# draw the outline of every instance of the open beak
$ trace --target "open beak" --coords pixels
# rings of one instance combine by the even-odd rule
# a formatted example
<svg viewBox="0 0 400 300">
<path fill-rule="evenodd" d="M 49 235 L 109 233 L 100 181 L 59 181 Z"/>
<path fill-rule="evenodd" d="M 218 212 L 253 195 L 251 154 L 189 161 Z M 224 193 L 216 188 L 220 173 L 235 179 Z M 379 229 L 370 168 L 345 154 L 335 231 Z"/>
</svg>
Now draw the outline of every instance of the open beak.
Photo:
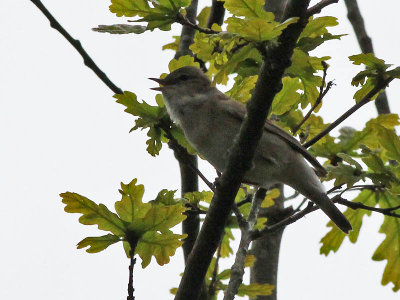
<svg viewBox="0 0 400 300">
<path fill-rule="evenodd" d="M 162 85 L 166 84 L 165 83 L 165 80 L 164 79 L 156 78 L 147 78 L 154 81 Z M 163 87 L 156 87 L 154 88 L 150 88 L 150 89 L 158 91 L 162 91 L 163 89 Z"/>
</svg>

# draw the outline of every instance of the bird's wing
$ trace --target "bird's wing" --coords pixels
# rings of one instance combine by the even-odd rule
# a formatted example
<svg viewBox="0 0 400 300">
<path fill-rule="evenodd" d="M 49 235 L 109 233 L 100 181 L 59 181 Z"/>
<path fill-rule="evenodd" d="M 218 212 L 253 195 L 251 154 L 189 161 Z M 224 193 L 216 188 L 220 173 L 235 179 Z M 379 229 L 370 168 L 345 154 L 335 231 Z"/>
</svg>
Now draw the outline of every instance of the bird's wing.
<svg viewBox="0 0 400 300">
<path fill-rule="evenodd" d="M 272 122 L 266 119 L 264 130 L 279 137 L 285 141 L 290 147 L 298 152 L 316 169 L 317 175 L 323 177 L 327 175 L 327 172 L 321 164 L 293 137 L 285 131 L 272 123 Z M 243 121 L 246 111 L 245 107 L 241 104 L 236 101 L 226 98 L 221 101 L 217 104 L 224 106 L 224 110 L 228 113 L 233 117 L 241 122 Z"/>
</svg>

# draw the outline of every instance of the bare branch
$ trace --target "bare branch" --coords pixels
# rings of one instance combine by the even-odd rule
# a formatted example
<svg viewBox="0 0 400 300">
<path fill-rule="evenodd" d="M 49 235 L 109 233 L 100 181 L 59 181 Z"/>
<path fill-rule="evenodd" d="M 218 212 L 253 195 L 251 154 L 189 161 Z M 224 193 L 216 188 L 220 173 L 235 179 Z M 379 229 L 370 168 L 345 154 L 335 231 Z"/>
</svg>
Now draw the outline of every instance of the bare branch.
<svg viewBox="0 0 400 300">
<path fill-rule="evenodd" d="M 367 206 L 359 202 L 353 202 L 345 199 L 341 197 L 337 197 L 336 202 L 340 204 L 344 205 L 354 210 L 359 209 L 361 209 L 380 213 L 386 216 L 400 218 L 400 214 L 392 212 L 400 208 L 400 206 L 393 207 L 389 208 L 383 208 L 385 209 L 368 206 Z"/>
<path fill-rule="evenodd" d="M 373 46 L 371 38 L 367 34 L 363 18 L 360 11 L 356 0 L 346 0 L 344 1 L 348 11 L 348 18 L 352 26 L 361 49 L 363 53 L 374 53 Z M 390 110 L 387 97 L 385 92 L 382 92 L 375 101 L 375 105 L 379 114 L 389 114 Z"/>
<path fill-rule="evenodd" d="M 166 137 L 170 140 L 168 144 L 169 146 L 174 152 L 178 157 L 178 160 L 183 162 L 189 166 L 203 181 L 210 189 L 211 191 L 215 192 L 215 189 L 213 184 L 209 181 L 207 179 L 201 172 L 193 162 L 188 158 L 188 154 L 185 148 L 182 147 L 175 139 L 170 133 L 169 129 L 165 126 L 161 126 L 161 127 L 166 134 Z"/>
<path fill-rule="evenodd" d="M 311 7 L 307 10 L 307 17 L 309 17 L 315 14 L 316 14 L 320 13 L 322 9 L 329 5 L 336 3 L 338 3 L 338 0 L 322 0 L 322 1 Z"/>
<path fill-rule="evenodd" d="M 121 94 L 124 92 L 120 88 L 115 85 L 107 76 L 96 64 L 84 49 L 82 46 L 80 41 L 73 38 L 60 24 L 52 15 L 43 4 L 40 0 L 31 0 L 32 3 L 37 6 L 39 10 L 43 13 L 50 22 L 50 26 L 62 34 L 68 41 L 79 53 L 82 57 L 86 66 L 92 70 L 93 70 L 96 75 L 116 94 Z"/>
<path fill-rule="evenodd" d="M 207 24 L 207 28 L 211 28 L 214 23 L 221 25 L 223 24 L 225 12 L 224 3 L 223 1 L 216 0 L 212 0 L 212 4 L 210 13 L 209 18 Z"/>
<path fill-rule="evenodd" d="M 336 120 L 313 138 L 302 146 L 306 148 L 310 147 L 331 131 L 345 120 L 356 111 L 369 102 L 370 102 L 371 98 L 376 94 L 382 89 L 388 86 L 389 83 L 395 78 L 391 77 L 390 77 L 383 80 L 372 89 L 368 94 L 352 107 Z"/>
</svg>

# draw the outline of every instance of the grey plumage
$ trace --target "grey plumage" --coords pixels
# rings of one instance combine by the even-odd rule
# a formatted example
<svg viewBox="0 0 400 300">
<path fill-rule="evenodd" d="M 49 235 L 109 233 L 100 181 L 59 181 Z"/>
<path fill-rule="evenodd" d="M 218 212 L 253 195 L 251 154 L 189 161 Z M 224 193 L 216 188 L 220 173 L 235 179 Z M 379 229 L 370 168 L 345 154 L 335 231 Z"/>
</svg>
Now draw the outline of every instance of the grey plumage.
<svg viewBox="0 0 400 300">
<path fill-rule="evenodd" d="M 183 67 L 171 73 L 163 79 L 150 78 L 163 86 L 154 89 L 162 92 L 168 112 L 173 120 L 182 128 L 188 141 L 195 147 L 197 151 L 211 163 L 220 172 L 224 171 L 227 155 L 227 151 L 231 146 L 238 132 L 246 111 L 244 106 L 225 95 L 216 88 L 212 86 L 210 81 L 200 69 L 193 67 Z M 348 233 L 352 228 L 349 222 L 327 196 L 324 187 L 318 178 L 315 172 L 308 164 L 306 160 L 315 168 L 318 174 L 323 175 L 327 173 L 316 159 L 307 152 L 298 141 L 281 129 L 267 120 L 265 124 L 264 131 L 257 148 L 254 158 L 254 167 L 244 174 L 244 182 L 267 188 L 277 183 L 287 184 L 318 205 L 341 230 Z"/>
</svg>

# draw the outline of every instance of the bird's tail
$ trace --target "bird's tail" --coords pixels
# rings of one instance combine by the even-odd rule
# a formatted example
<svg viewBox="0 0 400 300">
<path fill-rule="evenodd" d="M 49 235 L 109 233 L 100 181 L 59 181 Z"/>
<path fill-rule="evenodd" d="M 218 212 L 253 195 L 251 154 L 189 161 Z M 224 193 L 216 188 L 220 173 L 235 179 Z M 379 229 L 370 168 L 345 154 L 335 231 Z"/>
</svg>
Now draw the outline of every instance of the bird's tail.
<svg viewBox="0 0 400 300">
<path fill-rule="evenodd" d="M 311 199 L 314 203 L 318 205 L 325 214 L 344 232 L 347 234 L 348 232 L 352 230 L 352 227 L 350 223 L 347 219 L 342 213 L 334 204 L 329 198 L 326 194 L 322 194 L 321 196 L 316 199 Z"/>
</svg>

